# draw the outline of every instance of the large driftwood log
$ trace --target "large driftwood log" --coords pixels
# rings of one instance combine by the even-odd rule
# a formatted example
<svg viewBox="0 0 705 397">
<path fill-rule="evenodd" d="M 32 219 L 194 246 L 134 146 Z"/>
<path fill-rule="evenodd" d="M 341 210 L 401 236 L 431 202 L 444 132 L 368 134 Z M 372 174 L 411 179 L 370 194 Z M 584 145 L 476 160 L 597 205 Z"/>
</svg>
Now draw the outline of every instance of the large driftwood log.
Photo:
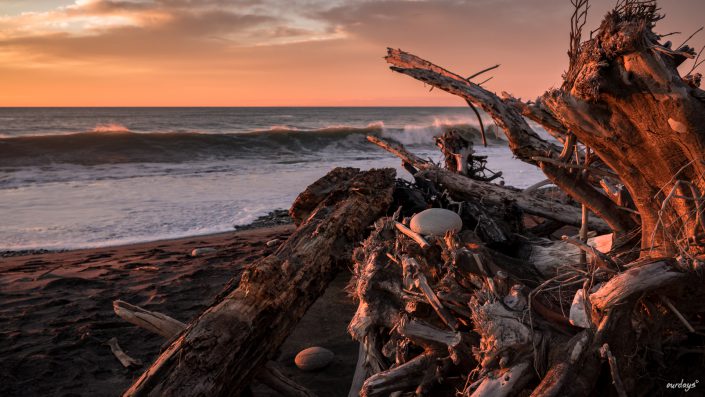
<svg viewBox="0 0 705 397">
<path fill-rule="evenodd" d="M 669 43 L 660 43 L 661 37 L 652 30 L 660 16 L 655 2 L 631 1 L 606 16 L 596 34 L 580 46 L 571 59 L 564 83 L 560 89 L 548 91 L 541 99 L 542 104 L 565 126 L 617 173 L 631 195 L 641 218 L 642 248 L 649 250 L 643 254 L 670 255 L 680 251 L 703 252 L 703 244 L 688 246 L 685 242 L 689 237 L 699 241 L 703 228 L 699 221 L 702 217 L 701 192 L 705 191 L 705 161 L 705 105 L 700 94 L 704 92 L 679 73 L 678 66 L 696 52 L 688 46 L 671 49 Z M 679 199 L 668 198 L 671 191 L 677 192 Z"/>
<path fill-rule="evenodd" d="M 499 185 L 482 183 L 441 169 L 421 171 L 417 176 L 429 179 L 440 184 L 447 189 L 453 198 L 457 200 L 467 200 L 478 201 L 488 204 L 497 204 L 511 202 L 515 203 L 524 213 L 558 221 L 567 225 L 580 226 L 582 221 L 581 209 L 576 207 L 548 200 L 533 195 L 524 195 L 519 191 L 515 191 Z M 598 218 L 590 218 L 588 225 L 591 230 L 606 232 L 610 230 L 608 225 L 602 220 Z"/>
<path fill-rule="evenodd" d="M 332 192 L 340 189 L 349 185 L 353 179 L 358 175 L 358 170 L 351 168 L 347 168 L 339 167 L 329 172 L 325 178 L 321 178 L 310 185 L 302 192 L 298 196 L 292 204 L 289 213 L 296 225 L 299 225 L 308 219 L 308 218 L 322 201 Z"/>
<path fill-rule="evenodd" d="M 170 345 L 126 392 L 123 396 L 237 396 L 250 382 L 259 369 L 272 357 L 311 304 L 320 296 L 341 265 L 349 260 L 352 243 L 360 239 L 368 226 L 387 209 L 391 201 L 394 184 L 394 170 L 385 169 L 364 172 L 354 171 L 355 175 L 342 185 L 331 189 L 291 237 L 273 254 L 256 262 L 245 271 L 237 288 L 204 312 Z"/>
<path fill-rule="evenodd" d="M 414 176 L 418 178 L 424 178 L 443 186 L 455 200 L 476 201 L 486 204 L 503 205 L 510 202 L 515 203 L 519 209 L 528 214 L 535 215 L 558 221 L 564 224 L 575 226 L 580 226 L 582 221 L 582 212 L 580 208 L 548 200 L 528 194 L 523 194 L 517 190 L 491 183 L 471 179 L 462 175 L 442 169 L 408 151 L 400 144 L 373 136 L 368 136 L 369 141 L 394 154 L 421 171 Z M 592 217 L 589 222 L 590 229 L 605 233 L 611 229 L 602 219 Z"/>
<path fill-rule="evenodd" d="M 113 301 L 113 309 L 117 315 L 127 321 L 137 326 L 165 337 L 169 340 L 177 335 L 186 329 L 187 325 L 173 318 L 162 313 L 150 311 L 145 309 L 120 300 Z M 314 393 L 283 375 L 274 361 L 269 361 L 262 367 L 256 375 L 256 380 L 276 391 L 286 397 L 315 397 Z"/>
</svg>

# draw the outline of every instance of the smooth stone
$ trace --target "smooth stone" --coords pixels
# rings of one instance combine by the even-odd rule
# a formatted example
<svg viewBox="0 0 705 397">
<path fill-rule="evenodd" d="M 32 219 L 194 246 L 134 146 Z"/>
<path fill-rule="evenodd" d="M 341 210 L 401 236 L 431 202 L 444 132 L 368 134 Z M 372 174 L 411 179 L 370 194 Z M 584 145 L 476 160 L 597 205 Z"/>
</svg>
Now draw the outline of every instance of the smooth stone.
<svg viewBox="0 0 705 397">
<path fill-rule="evenodd" d="M 418 213 L 411 218 L 410 227 L 412 231 L 424 235 L 444 236 L 446 232 L 452 230 L 457 232 L 462 229 L 462 220 L 458 214 L 450 210 L 438 208 L 431 208 Z"/>
<path fill-rule="evenodd" d="M 295 363 L 298 368 L 304 371 L 315 371 L 324 368 L 330 364 L 334 357 L 334 353 L 331 351 L 321 347 L 315 346 L 303 350 L 296 355 L 295 359 Z"/>
<path fill-rule="evenodd" d="M 266 242 L 266 246 L 269 247 L 270 247 L 274 246 L 278 244 L 280 240 L 278 239 L 273 239 L 271 240 Z"/>
<path fill-rule="evenodd" d="M 206 247 L 208 248 L 197 248 L 192 250 L 191 255 L 192 257 L 196 257 L 211 254 L 216 252 L 218 251 L 214 248 Z"/>
</svg>

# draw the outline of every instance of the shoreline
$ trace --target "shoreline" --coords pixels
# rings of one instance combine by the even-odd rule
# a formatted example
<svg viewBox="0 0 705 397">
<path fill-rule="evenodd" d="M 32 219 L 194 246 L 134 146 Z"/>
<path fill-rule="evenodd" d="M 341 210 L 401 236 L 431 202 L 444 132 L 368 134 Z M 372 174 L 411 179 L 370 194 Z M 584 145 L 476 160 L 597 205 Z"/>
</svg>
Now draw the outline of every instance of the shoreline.
<svg viewBox="0 0 705 397">
<path fill-rule="evenodd" d="M 113 311 L 112 302 L 119 299 L 155 312 L 160 312 L 187 323 L 209 306 L 220 292 L 237 282 L 244 268 L 275 252 L 295 229 L 293 224 L 250 226 L 244 230 L 111 247 L 95 248 L 0 258 L 0 323 L 5 324 L 0 331 L 0 396 L 36 395 L 89 395 L 110 397 L 120 395 L 157 355 L 165 342 L 163 338 L 120 319 Z M 285 374 L 321 395 L 335 395 L 340 390 L 349 388 L 356 361 L 357 345 L 347 334 L 347 325 L 356 308 L 344 290 L 351 274 L 342 270 L 323 296 L 313 305 L 282 347 L 277 361 Z M 333 364 L 321 371 L 310 373 L 299 370 L 294 364 L 294 357 L 301 349 L 318 345 L 329 349 L 336 354 Z M 143 363 L 140 367 L 124 368 L 105 343 L 113 337 L 127 354 Z M 277 395 L 260 385 L 253 389 L 255 397 L 268 397 Z M 214 248 L 214 251 L 192 256 L 194 248 Z"/>
<path fill-rule="evenodd" d="M 94 247 L 66 248 L 46 249 L 42 248 L 34 249 L 0 249 L 0 261 L 4 258 L 24 257 L 34 255 L 55 254 L 69 252 L 92 250 L 100 250 L 117 249 L 139 245 L 165 243 L 199 238 L 206 239 L 241 232 L 264 228 L 275 227 L 281 225 L 291 225 L 292 221 L 288 214 L 288 210 L 284 209 L 273 209 L 267 214 L 259 217 L 247 224 L 233 226 L 232 230 L 217 232 L 211 232 L 203 234 L 192 234 L 178 237 L 150 239 L 147 240 L 113 245 L 102 245 Z"/>
</svg>

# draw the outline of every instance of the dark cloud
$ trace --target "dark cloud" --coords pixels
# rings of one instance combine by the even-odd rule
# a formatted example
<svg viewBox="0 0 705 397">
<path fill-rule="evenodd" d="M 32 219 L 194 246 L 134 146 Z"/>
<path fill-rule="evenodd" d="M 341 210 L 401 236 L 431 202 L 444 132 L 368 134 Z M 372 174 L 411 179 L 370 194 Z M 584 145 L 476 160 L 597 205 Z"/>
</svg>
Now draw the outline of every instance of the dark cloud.
<svg viewBox="0 0 705 397">
<path fill-rule="evenodd" d="M 69 7 L 48 17 L 55 19 L 65 18 L 126 16 L 135 20 L 135 24 L 122 25 L 94 26 L 91 30 L 77 33 L 72 31 L 29 34 L 26 30 L 20 34 L 0 40 L 0 49 L 6 49 L 32 54 L 33 58 L 49 60 L 53 57 L 80 59 L 169 57 L 176 58 L 189 54 L 193 56 L 210 52 L 221 51 L 229 46 L 245 46 L 251 44 L 252 32 L 267 27 L 282 27 L 285 22 L 276 17 L 214 7 L 223 1 L 198 1 L 199 7 L 187 7 L 190 2 L 183 0 L 163 0 L 158 3 L 101 0 L 87 3 L 78 7 Z M 253 0 L 242 3 L 255 4 Z M 290 30 L 297 35 L 302 33 Z M 287 31 L 281 30 L 282 35 Z"/>
<path fill-rule="evenodd" d="M 107 29 L 92 35 L 78 36 L 62 33 L 40 36 L 21 37 L 0 41 L 0 47 L 20 48 L 44 56 L 54 56 L 88 58 L 99 56 L 127 57 L 132 56 L 162 56 L 166 55 L 181 56 L 190 51 L 197 53 L 209 50 L 223 45 L 223 41 L 230 42 L 228 35 L 239 33 L 249 28 L 276 21 L 271 17 L 251 15 L 240 15 L 222 11 L 193 14 L 173 14 L 168 21 L 154 25 L 142 27 L 123 27 Z M 232 43 L 238 44 L 233 38 Z"/>
</svg>

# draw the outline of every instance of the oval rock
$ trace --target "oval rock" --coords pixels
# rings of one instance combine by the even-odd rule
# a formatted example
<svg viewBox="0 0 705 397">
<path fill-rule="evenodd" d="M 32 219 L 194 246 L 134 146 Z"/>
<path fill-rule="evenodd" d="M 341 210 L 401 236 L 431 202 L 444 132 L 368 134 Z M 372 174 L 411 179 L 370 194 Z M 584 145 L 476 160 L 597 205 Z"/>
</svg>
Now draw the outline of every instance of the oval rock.
<svg viewBox="0 0 705 397">
<path fill-rule="evenodd" d="M 450 210 L 438 208 L 431 208 L 418 213 L 411 218 L 410 225 L 411 230 L 423 235 L 428 235 L 443 236 L 448 230 L 459 231 L 462 229 L 462 220 L 458 214 Z"/>
<path fill-rule="evenodd" d="M 321 347 L 315 346 L 303 350 L 296 355 L 295 359 L 295 363 L 298 368 L 305 371 L 313 371 L 321 369 L 329 365 L 332 361 L 334 357 L 334 353 L 331 351 Z"/>
</svg>

